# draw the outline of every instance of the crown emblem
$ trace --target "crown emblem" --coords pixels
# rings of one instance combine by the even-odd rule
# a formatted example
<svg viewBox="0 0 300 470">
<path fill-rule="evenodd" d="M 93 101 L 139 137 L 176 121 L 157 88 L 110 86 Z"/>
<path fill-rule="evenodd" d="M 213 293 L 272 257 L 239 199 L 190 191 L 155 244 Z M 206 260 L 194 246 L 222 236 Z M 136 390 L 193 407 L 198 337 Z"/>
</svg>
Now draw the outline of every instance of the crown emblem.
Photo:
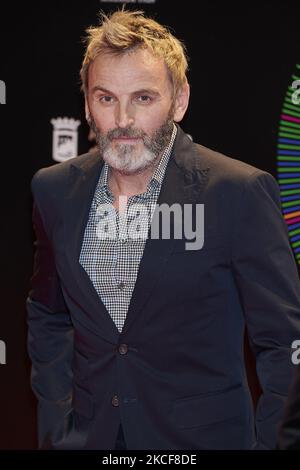
<svg viewBox="0 0 300 470">
<path fill-rule="evenodd" d="M 51 123 L 53 126 L 55 130 L 59 130 L 63 131 L 64 130 L 73 131 L 77 131 L 77 129 L 81 123 L 79 120 L 76 120 L 72 118 L 62 117 L 63 118 L 59 117 L 55 119 L 51 119 Z"/>
</svg>

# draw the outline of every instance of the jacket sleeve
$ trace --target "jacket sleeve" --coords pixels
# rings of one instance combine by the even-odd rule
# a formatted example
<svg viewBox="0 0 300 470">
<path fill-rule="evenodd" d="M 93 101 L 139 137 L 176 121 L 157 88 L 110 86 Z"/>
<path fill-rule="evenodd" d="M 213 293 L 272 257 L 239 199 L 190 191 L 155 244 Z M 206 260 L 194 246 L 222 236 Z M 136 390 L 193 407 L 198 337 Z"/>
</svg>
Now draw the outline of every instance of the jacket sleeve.
<svg viewBox="0 0 300 470">
<path fill-rule="evenodd" d="M 28 326 L 28 350 L 32 363 L 31 382 L 33 390 L 38 400 L 38 434 L 39 448 L 50 448 L 53 440 L 59 439 L 59 433 L 63 431 L 64 418 L 71 409 L 72 391 L 72 374 L 71 365 L 73 350 L 73 328 L 71 319 L 63 297 L 59 279 L 56 270 L 53 252 L 49 238 L 45 230 L 41 215 L 36 200 L 34 200 L 33 211 L 33 224 L 36 236 L 33 274 L 31 278 L 31 289 L 26 301 Z"/>
<path fill-rule="evenodd" d="M 287 228 L 282 216 L 278 186 L 275 180 L 270 174 L 258 170 L 250 176 L 244 186 L 234 231 L 232 247 L 232 259 L 234 274 L 245 316 L 251 348 L 256 358 L 256 368 L 262 391 L 256 410 L 257 449 L 273 449 L 276 445 L 276 436 L 294 367 L 291 358 L 292 352 L 291 345 L 294 340 L 300 338 L 300 291 L 299 278 L 295 261 L 289 242 Z"/>
</svg>

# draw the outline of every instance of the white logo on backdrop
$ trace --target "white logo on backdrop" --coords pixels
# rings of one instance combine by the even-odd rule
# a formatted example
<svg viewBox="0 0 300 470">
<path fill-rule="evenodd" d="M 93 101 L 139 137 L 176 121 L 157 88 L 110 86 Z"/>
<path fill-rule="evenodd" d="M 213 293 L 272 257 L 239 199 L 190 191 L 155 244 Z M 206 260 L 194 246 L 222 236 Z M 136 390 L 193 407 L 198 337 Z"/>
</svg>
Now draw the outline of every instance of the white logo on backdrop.
<svg viewBox="0 0 300 470">
<path fill-rule="evenodd" d="M 6 104 L 6 86 L 4 81 L 2 80 L 0 80 L 0 104 Z"/>
<path fill-rule="evenodd" d="M 5 365 L 6 363 L 6 345 L 4 341 L 2 340 L 0 340 L 0 363 L 1 365 Z"/>
<path fill-rule="evenodd" d="M 74 157 L 78 155 L 78 128 L 81 122 L 72 118 L 62 117 L 50 120 L 53 126 L 53 149 L 52 156 L 53 160 L 58 162 L 62 162 Z"/>
<path fill-rule="evenodd" d="M 102 3 L 142 3 L 153 4 L 157 1 L 155 0 L 99 0 L 101 4 Z"/>
</svg>

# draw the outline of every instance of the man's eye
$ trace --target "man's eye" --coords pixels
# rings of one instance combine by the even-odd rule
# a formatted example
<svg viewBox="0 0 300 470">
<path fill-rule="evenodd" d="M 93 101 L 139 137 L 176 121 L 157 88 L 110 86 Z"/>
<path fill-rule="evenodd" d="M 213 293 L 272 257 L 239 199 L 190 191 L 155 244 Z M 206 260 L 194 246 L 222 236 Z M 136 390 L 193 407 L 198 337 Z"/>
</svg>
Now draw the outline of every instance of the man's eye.
<svg viewBox="0 0 300 470">
<path fill-rule="evenodd" d="M 141 96 L 137 96 L 139 97 L 137 98 L 139 102 L 146 103 L 150 103 L 151 101 L 151 97 L 147 95 L 139 95 Z"/>
<path fill-rule="evenodd" d="M 111 96 L 110 96 L 104 95 L 106 96 L 101 96 L 99 99 L 100 102 L 105 104 L 109 104 L 112 103 L 113 99 Z"/>
</svg>

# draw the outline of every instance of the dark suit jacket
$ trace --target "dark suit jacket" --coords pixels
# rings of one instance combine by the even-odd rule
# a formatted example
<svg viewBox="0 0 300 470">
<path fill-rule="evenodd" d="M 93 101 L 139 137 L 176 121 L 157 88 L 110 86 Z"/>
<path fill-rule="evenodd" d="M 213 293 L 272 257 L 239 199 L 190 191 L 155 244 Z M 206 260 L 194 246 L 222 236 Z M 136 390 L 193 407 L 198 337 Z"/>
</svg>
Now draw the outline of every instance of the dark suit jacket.
<svg viewBox="0 0 300 470">
<path fill-rule="evenodd" d="M 98 154 L 87 154 L 36 172 L 32 182 L 34 201 L 33 220 L 37 238 L 32 287 L 27 301 L 29 330 L 29 352 L 33 363 L 32 385 L 39 402 L 39 443 L 42 448 L 65 449 L 113 449 L 120 421 L 122 423 L 128 449 L 230 449 L 271 448 L 275 446 L 276 427 L 280 417 L 291 376 L 290 345 L 300 334 L 300 296 L 298 275 L 281 214 L 277 183 L 270 174 L 195 144 L 179 128 L 172 155 L 167 168 L 158 203 L 205 204 L 205 246 L 199 251 L 185 251 L 184 240 L 147 240 L 136 283 L 123 331 L 119 332 L 78 260 L 91 202 L 103 163 Z M 251 345 L 256 357 L 258 374 L 263 392 L 258 404 L 255 421 L 245 372 L 243 352 L 243 333 L 246 321 Z"/>
<path fill-rule="evenodd" d="M 285 406 L 284 415 L 282 422 L 279 429 L 278 449 L 283 450 L 300 450 L 300 365 L 298 365 L 297 369 L 296 369 Z"/>
</svg>

